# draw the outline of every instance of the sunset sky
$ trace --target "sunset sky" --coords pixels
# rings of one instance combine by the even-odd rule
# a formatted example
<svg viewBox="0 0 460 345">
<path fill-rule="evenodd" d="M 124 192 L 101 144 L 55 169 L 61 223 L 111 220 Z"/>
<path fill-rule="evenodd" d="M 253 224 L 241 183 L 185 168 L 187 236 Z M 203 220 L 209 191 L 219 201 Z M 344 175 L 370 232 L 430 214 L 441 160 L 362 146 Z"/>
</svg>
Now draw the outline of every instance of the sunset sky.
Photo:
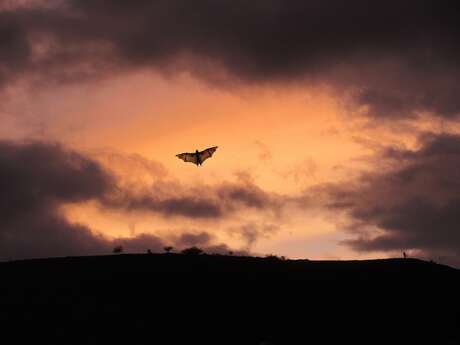
<svg viewBox="0 0 460 345">
<path fill-rule="evenodd" d="M 161 251 L 166 244 L 181 249 L 195 244 L 210 253 L 271 254 L 314 259 L 358 259 L 410 255 L 460 266 L 460 94 L 459 3 L 455 1 L 416 0 L 394 1 L 170 0 L 166 1 L 0 0 L 0 259 L 111 253 L 113 247 L 121 243 L 127 252 Z M 200 167 L 179 160 L 175 154 L 218 145 L 215 155 Z"/>
</svg>

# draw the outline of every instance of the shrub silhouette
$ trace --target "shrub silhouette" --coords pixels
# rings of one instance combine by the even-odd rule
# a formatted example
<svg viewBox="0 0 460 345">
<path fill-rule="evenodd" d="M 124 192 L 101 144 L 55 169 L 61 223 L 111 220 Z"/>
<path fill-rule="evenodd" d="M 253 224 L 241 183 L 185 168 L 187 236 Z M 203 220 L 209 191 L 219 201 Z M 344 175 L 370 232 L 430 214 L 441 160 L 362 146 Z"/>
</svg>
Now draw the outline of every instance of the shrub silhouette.
<svg viewBox="0 0 460 345">
<path fill-rule="evenodd" d="M 170 246 L 166 246 L 163 248 L 166 253 L 170 253 L 174 248 L 175 247 Z"/>
<path fill-rule="evenodd" d="M 149 249 L 147 249 L 147 254 L 152 254 L 152 251 Z"/>
<path fill-rule="evenodd" d="M 120 244 L 119 246 L 114 247 L 113 252 L 114 253 L 121 253 L 123 252 L 123 248 Z"/>
<path fill-rule="evenodd" d="M 187 255 L 199 255 L 203 253 L 203 250 L 195 246 L 192 247 L 188 248 L 187 248 L 181 251 L 182 254 Z"/>
<path fill-rule="evenodd" d="M 276 255 L 272 254 L 269 254 L 265 256 L 265 259 L 270 260 L 277 261 L 281 261 L 282 259 Z"/>
</svg>

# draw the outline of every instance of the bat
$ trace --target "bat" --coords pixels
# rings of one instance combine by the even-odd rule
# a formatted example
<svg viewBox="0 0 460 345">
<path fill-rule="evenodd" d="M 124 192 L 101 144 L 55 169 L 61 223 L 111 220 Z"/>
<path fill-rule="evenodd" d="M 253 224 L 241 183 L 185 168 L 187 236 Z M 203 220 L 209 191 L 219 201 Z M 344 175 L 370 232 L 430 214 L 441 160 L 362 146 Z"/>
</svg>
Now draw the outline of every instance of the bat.
<svg viewBox="0 0 460 345">
<path fill-rule="evenodd" d="M 185 162 L 190 162 L 197 165 L 198 166 L 202 165 L 204 161 L 212 156 L 216 150 L 217 150 L 218 146 L 213 146 L 215 147 L 208 148 L 202 151 L 200 151 L 196 150 L 195 153 L 181 153 L 176 155 L 177 157 L 181 159 Z"/>
</svg>

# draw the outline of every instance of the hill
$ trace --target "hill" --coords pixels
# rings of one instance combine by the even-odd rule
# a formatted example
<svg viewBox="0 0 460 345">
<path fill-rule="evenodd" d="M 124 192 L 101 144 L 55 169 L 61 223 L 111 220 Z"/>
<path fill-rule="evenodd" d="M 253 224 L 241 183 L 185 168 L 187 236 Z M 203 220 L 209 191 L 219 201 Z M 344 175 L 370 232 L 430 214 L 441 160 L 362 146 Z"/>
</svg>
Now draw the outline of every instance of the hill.
<svg viewBox="0 0 460 345">
<path fill-rule="evenodd" d="M 459 344 L 460 308 L 459 295 L 460 271 L 449 267 L 413 259 L 397 259 L 354 261 L 316 261 L 210 255 L 146 254 L 123 254 L 110 256 L 53 258 L 0 263 L 1 286 L 0 291 L 0 318 L 3 336 L 13 337 L 14 343 L 79 344 L 101 344 L 112 343 L 139 344 L 335 344 L 339 343 L 370 344 L 422 343 Z"/>
</svg>

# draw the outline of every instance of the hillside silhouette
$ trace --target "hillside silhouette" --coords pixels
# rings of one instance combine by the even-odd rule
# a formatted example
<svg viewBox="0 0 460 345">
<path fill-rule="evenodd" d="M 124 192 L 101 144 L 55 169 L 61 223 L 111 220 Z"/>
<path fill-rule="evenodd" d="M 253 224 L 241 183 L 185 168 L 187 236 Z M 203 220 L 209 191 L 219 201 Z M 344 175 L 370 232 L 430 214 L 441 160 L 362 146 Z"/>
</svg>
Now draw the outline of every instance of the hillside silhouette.
<svg viewBox="0 0 460 345">
<path fill-rule="evenodd" d="M 446 266 L 414 259 L 396 259 L 353 261 L 318 261 L 212 255 L 152 254 L 121 254 L 106 256 L 53 258 L 0 263 L 1 286 L 0 291 L 0 314 L 2 337 L 12 337 L 14 343 L 81 344 L 106 344 L 113 343 L 136 344 L 288 344 L 459 344 L 460 308 L 459 295 L 460 271 Z"/>
</svg>

